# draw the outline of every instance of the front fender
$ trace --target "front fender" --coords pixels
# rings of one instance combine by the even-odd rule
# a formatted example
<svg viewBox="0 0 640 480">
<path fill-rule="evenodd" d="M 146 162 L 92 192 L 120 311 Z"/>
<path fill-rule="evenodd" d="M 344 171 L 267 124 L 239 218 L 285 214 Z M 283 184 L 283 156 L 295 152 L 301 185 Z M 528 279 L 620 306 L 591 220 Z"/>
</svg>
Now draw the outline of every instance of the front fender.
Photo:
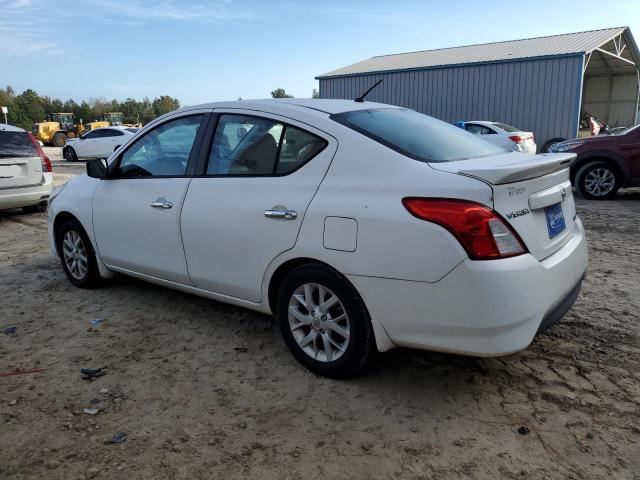
<svg viewBox="0 0 640 480">
<path fill-rule="evenodd" d="M 614 162 L 623 175 L 623 186 L 627 186 L 631 178 L 631 171 L 626 161 L 619 155 L 613 151 L 609 150 L 591 150 L 584 153 L 578 153 L 576 160 L 571 165 L 570 171 L 571 173 L 571 180 L 574 184 L 575 176 L 580 168 L 587 163 L 591 161 L 602 160 L 608 160 Z"/>
</svg>

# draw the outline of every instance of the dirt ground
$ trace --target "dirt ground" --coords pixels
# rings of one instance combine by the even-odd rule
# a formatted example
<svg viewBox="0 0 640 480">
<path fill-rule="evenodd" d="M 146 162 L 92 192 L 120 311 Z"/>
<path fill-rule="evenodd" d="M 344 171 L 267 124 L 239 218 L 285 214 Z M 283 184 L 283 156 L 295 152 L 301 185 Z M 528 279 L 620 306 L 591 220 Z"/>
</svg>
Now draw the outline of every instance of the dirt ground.
<svg viewBox="0 0 640 480">
<path fill-rule="evenodd" d="M 43 371 L 0 378 L 0 479 L 70 479 L 99 478 L 164 479 L 237 478 L 276 479 L 390 478 L 431 479 L 551 479 L 640 479 L 640 190 L 628 190 L 609 202 L 576 201 L 588 235 L 591 266 L 579 300 L 563 321 L 538 338 L 526 351 L 500 359 L 483 359 L 399 349 L 380 356 L 367 373 L 347 382 L 318 377 L 303 369 L 288 352 L 271 317 L 121 277 L 92 292 L 75 288 L 68 282 L 47 241 L 45 214 L 0 213 L 0 373 L 38 369 Z M 54 161 L 59 183 L 85 167 Z M 92 381 L 81 379 L 81 367 L 107 367 L 107 374 Z M 120 432 L 126 433 L 125 443 L 104 443 Z M 83 413 L 85 408 L 100 410 L 95 416 Z M 15 325 L 14 334 L 1 333 Z"/>
</svg>

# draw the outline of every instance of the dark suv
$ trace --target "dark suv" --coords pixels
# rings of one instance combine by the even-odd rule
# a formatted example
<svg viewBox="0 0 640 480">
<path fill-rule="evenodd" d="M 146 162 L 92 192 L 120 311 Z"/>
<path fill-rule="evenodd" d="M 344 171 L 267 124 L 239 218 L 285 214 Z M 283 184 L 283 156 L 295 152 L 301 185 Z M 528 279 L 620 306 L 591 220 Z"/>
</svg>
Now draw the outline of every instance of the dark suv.
<svg viewBox="0 0 640 480">
<path fill-rule="evenodd" d="M 608 199 L 614 196 L 619 188 L 626 187 L 640 186 L 640 125 L 627 129 L 616 135 L 600 135 L 564 141 L 552 146 L 550 152 L 567 152 L 576 153 L 577 157 L 571 165 L 571 179 L 573 184 L 586 199 Z"/>
</svg>

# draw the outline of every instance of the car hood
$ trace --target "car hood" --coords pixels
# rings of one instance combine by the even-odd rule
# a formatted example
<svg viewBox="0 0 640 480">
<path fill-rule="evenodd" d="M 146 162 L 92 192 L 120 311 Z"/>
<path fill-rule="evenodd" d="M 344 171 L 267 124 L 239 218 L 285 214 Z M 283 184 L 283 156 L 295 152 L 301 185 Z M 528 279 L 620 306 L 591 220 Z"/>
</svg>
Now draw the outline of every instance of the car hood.
<svg viewBox="0 0 640 480">
<path fill-rule="evenodd" d="M 581 144 L 579 145 L 585 144 L 602 142 L 607 141 L 611 139 L 611 135 L 602 134 L 604 135 L 599 135 L 587 137 L 583 137 L 574 139 L 566 140 L 555 145 L 570 144 Z"/>
</svg>

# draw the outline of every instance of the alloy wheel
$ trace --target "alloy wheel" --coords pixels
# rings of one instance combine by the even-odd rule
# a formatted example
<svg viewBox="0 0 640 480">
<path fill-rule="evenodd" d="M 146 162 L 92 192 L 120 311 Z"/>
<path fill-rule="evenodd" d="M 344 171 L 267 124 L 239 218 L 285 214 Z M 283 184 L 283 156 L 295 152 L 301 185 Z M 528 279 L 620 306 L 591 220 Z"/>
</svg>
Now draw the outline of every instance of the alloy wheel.
<svg viewBox="0 0 640 480">
<path fill-rule="evenodd" d="M 65 264 L 68 270 L 75 279 L 79 280 L 83 280 L 87 274 L 88 270 L 88 258 L 85 246 L 79 233 L 73 230 L 69 230 L 64 234 L 62 245 L 63 255 Z"/>
<path fill-rule="evenodd" d="M 315 283 L 306 283 L 297 288 L 290 297 L 288 312 L 289 327 L 295 340 L 300 348 L 310 357 L 321 362 L 331 362 L 340 358 L 348 348 L 351 331 L 348 315 L 341 301 L 332 291 L 322 285 Z"/>
<path fill-rule="evenodd" d="M 612 171 L 604 167 L 598 167 L 588 172 L 584 179 L 584 189 L 591 195 L 597 197 L 605 196 L 611 192 L 615 185 L 615 176 Z"/>
</svg>

